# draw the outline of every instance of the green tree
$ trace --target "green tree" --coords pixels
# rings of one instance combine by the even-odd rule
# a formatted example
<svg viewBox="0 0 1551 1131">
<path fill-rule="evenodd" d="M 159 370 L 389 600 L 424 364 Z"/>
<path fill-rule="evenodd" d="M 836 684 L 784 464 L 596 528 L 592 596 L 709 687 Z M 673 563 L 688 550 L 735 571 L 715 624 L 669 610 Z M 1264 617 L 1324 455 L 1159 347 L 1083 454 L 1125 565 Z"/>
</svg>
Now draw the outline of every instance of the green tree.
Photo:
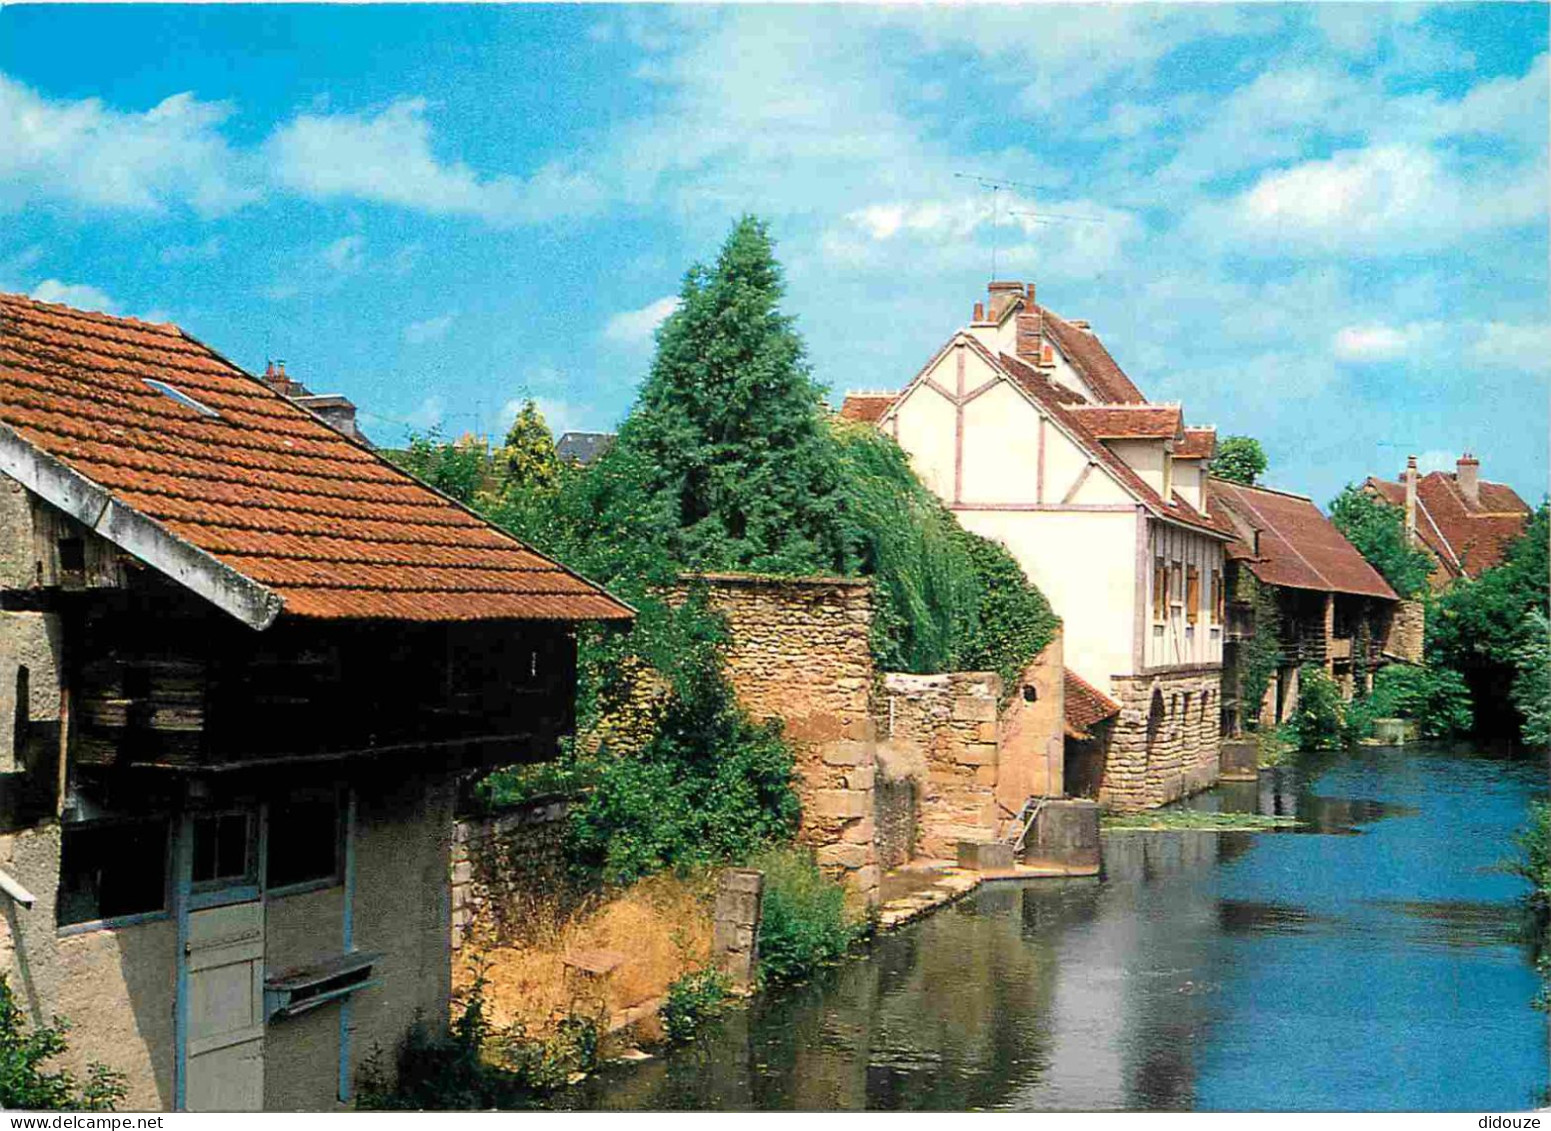
<svg viewBox="0 0 1551 1131">
<path fill-rule="evenodd" d="M 1268 460 L 1260 443 L 1251 436 L 1224 436 L 1218 443 L 1216 452 L 1209 464 L 1209 472 L 1217 477 L 1246 485 L 1253 485 L 1259 476 L 1265 472 L 1268 466 Z"/>
<path fill-rule="evenodd" d="M 1339 687 L 1331 676 L 1320 665 L 1308 664 L 1299 669 L 1297 706 L 1286 727 L 1300 750 L 1331 749 L 1342 745 L 1345 724 L 1344 707 Z"/>
<path fill-rule="evenodd" d="M 646 383 L 614 446 L 621 460 L 635 460 L 649 509 L 669 520 L 661 529 L 673 560 L 694 568 L 728 568 L 794 574 L 842 570 L 846 564 L 840 523 L 838 455 L 821 413 L 823 389 L 811 379 L 803 345 L 791 318 L 778 310 L 785 286 L 765 224 L 745 215 L 728 236 L 713 267 L 695 266 L 686 274 L 680 294 L 681 305 L 657 330 L 657 351 Z"/>
<path fill-rule="evenodd" d="M 1348 484 L 1330 505 L 1330 520 L 1402 598 L 1413 598 L 1425 592 L 1434 561 L 1426 552 L 1409 544 L 1405 531 L 1403 515 L 1398 509 L 1379 500 L 1356 485 Z"/>
<path fill-rule="evenodd" d="M 388 453 L 393 462 L 435 489 L 466 505 L 472 505 L 489 478 L 489 460 L 487 451 L 479 444 L 447 442 L 436 429 L 428 433 L 412 435 L 407 449 Z"/>
<path fill-rule="evenodd" d="M 1522 642 L 1515 656 L 1516 672 L 1511 690 L 1512 701 L 1524 719 L 1521 733 L 1525 742 L 1537 746 L 1551 746 L 1551 622 L 1544 611 L 1537 608 L 1530 611 L 1525 622 Z"/>
<path fill-rule="evenodd" d="M 553 437 L 544 417 L 532 399 L 526 399 L 506 435 L 504 443 L 495 456 L 504 473 L 504 486 L 548 490 L 556 486 L 559 473 L 559 462 Z"/>
<path fill-rule="evenodd" d="M 50 1026 L 29 1027 L 4 974 L 0 974 L 0 1108 L 16 1110 L 68 1110 L 109 1111 L 128 1094 L 124 1077 L 96 1063 L 89 1066 L 85 1083 L 81 1083 L 67 1070 L 48 1071 L 44 1066 L 67 1050 L 68 1023 L 56 1016 Z"/>
<path fill-rule="evenodd" d="M 1374 719 L 1401 718 L 1419 722 L 1423 737 L 1439 738 L 1467 732 L 1471 728 L 1473 717 L 1471 694 L 1462 676 L 1450 668 L 1393 664 L 1380 669 L 1375 675 L 1371 693 L 1355 700 L 1347 709 L 1347 736 L 1350 741 L 1370 737 Z"/>
</svg>

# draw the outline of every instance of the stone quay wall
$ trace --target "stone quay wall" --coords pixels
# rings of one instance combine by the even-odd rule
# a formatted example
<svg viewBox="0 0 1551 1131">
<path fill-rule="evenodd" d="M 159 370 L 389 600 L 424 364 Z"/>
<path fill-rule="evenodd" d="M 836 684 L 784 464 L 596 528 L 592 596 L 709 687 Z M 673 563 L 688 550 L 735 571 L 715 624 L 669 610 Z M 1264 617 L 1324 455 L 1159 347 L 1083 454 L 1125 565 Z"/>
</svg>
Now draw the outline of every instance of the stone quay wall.
<svg viewBox="0 0 1551 1131">
<path fill-rule="evenodd" d="M 452 851 L 452 946 L 457 951 L 467 942 L 483 945 L 514 941 L 531 922 L 525 918 L 537 898 L 564 892 L 567 803 L 562 800 L 534 802 L 494 816 L 463 816 L 454 821 Z"/>
<path fill-rule="evenodd" d="M 1114 697 L 1123 707 L 1114 727 L 1098 798 L 1103 807 L 1120 813 L 1159 806 L 1209 787 L 1217 780 L 1219 769 L 1221 672 L 1214 668 L 1115 678 Z"/>
<path fill-rule="evenodd" d="M 884 762 L 890 777 L 914 777 L 917 782 L 917 851 L 934 858 L 953 858 L 959 840 L 984 841 L 998 838 L 1003 816 L 998 810 L 996 792 L 999 767 L 997 720 L 1002 681 L 995 672 L 918 675 L 887 673 L 882 681 L 887 704 L 880 731 Z"/>
<path fill-rule="evenodd" d="M 869 905 L 876 902 L 879 877 L 874 810 L 877 768 L 872 703 L 876 679 L 869 641 L 872 613 L 871 584 L 864 580 L 837 578 L 779 578 L 740 574 L 706 574 L 684 579 L 707 586 L 709 606 L 725 618 L 729 631 L 724 654 L 728 678 L 741 704 L 755 719 L 779 719 L 794 749 L 802 817 L 798 840 L 814 848 L 820 866 L 844 880 Z"/>
</svg>

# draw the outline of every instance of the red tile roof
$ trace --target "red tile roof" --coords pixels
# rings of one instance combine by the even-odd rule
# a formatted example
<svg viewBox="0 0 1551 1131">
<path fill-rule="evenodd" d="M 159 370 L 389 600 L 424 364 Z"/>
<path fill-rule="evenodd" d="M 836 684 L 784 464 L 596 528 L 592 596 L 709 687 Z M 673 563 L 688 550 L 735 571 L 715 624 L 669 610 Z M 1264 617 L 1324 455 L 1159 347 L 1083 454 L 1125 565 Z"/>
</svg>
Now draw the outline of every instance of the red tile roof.
<svg viewBox="0 0 1551 1131">
<path fill-rule="evenodd" d="M 1417 490 L 1418 502 L 1417 535 L 1451 577 L 1478 577 L 1482 571 L 1501 563 L 1508 544 L 1522 534 L 1530 515 L 1530 508 L 1509 485 L 1481 480 L 1478 485 L 1478 502 L 1471 503 L 1460 490 L 1455 473 L 1435 471 L 1418 477 Z M 1366 485 L 1395 506 L 1404 508 L 1405 490 L 1403 483 L 1369 478 Z"/>
<path fill-rule="evenodd" d="M 1094 688 L 1069 668 L 1065 668 L 1064 673 L 1065 730 L 1067 737 L 1079 739 L 1091 738 L 1091 728 L 1107 719 L 1118 716 L 1122 706 L 1103 693 Z"/>
<path fill-rule="evenodd" d="M 1246 524 L 1260 531 L 1258 554 L 1237 553 L 1260 581 L 1279 586 L 1397 600 L 1397 596 L 1385 580 L 1308 498 L 1269 489 L 1245 486 L 1210 476 L 1208 480 L 1208 510 L 1233 512 Z"/>
<path fill-rule="evenodd" d="M 421 620 L 508 619 L 578 620 L 627 618 L 631 610 L 597 587 L 534 551 L 345 437 L 173 326 L 91 314 L 14 295 L 0 295 L 0 423 L 32 448 L 58 461 L 170 535 L 276 595 L 289 615 L 312 618 Z M 147 382 L 153 380 L 197 404 L 186 404 Z"/>
<path fill-rule="evenodd" d="M 1120 457 L 1111 451 L 1081 418 L 1080 410 L 1074 410 L 1083 403 L 1080 395 L 1058 385 L 1029 364 L 1004 352 L 995 363 L 1012 377 L 1049 417 L 1066 428 L 1094 461 L 1100 464 L 1154 514 L 1215 535 L 1223 535 L 1224 531 L 1206 516 L 1199 513 L 1177 493 L 1167 502 Z M 989 353 L 972 337 L 966 336 L 968 343 L 989 357 Z"/>
<path fill-rule="evenodd" d="M 1103 401 L 1114 404 L 1146 404 L 1146 398 L 1115 361 L 1096 334 L 1089 330 L 1081 329 L 1045 308 L 1037 307 L 1042 313 L 1044 329 L 1060 351 L 1095 391 Z"/>
<path fill-rule="evenodd" d="M 1071 411 L 1100 439 L 1173 439 L 1183 435 L 1182 409 L 1176 405 L 1084 405 L 1073 407 Z"/>
<path fill-rule="evenodd" d="M 892 393 L 847 393 L 838 414 L 845 419 L 865 423 L 876 423 L 897 397 Z"/>
<path fill-rule="evenodd" d="M 1216 444 L 1216 430 L 1211 428 L 1193 428 L 1185 427 L 1183 441 L 1175 445 L 1174 455 L 1176 459 L 1209 459 L 1215 454 Z"/>
</svg>

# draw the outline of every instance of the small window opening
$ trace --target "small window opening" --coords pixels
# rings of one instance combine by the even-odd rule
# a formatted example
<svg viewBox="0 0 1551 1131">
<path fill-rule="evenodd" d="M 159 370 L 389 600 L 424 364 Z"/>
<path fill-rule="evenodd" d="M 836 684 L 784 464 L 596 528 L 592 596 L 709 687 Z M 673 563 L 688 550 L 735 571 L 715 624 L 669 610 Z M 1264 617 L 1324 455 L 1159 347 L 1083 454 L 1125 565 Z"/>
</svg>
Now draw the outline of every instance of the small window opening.
<svg viewBox="0 0 1551 1131">
<path fill-rule="evenodd" d="M 30 725 L 30 672 L 28 666 L 22 665 L 17 668 L 15 680 L 15 698 L 13 718 L 12 756 L 15 768 L 22 768 L 26 754 L 28 733 Z"/>
<path fill-rule="evenodd" d="M 1037 701 L 1037 688 L 1032 684 L 1024 684 L 1022 688 L 1022 697 L 1025 702 L 1033 703 Z"/>
<path fill-rule="evenodd" d="M 83 538 L 67 537 L 58 540 L 57 545 L 58 564 L 61 573 L 80 576 L 85 573 L 85 550 Z"/>
<path fill-rule="evenodd" d="M 333 880 L 339 876 L 340 836 L 339 807 L 336 799 L 290 799 L 270 805 L 268 831 L 266 842 L 265 887 L 272 889 L 310 882 Z"/>
<path fill-rule="evenodd" d="M 155 379 L 144 378 L 144 383 L 153 390 L 184 406 L 192 409 L 208 417 L 219 418 L 220 413 L 185 393 L 166 383 Z"/>
<path fill-rule="evenodd" d="M 167 868 L 169 824 L 165 817 L 133 821 L 67 825 L 62 829 L 60 881 L 55 917 L 59 926 L 165 911 L 167 904 Z"/>
<path fill-rule="evenodd" d="M 196 885 L 226 885 L 251 879 L 253 875 L 251 817 L 247 812 L 227 812 L 197 816 L 193 822 L 193 856 L 192 879 Z"/>
</svg>

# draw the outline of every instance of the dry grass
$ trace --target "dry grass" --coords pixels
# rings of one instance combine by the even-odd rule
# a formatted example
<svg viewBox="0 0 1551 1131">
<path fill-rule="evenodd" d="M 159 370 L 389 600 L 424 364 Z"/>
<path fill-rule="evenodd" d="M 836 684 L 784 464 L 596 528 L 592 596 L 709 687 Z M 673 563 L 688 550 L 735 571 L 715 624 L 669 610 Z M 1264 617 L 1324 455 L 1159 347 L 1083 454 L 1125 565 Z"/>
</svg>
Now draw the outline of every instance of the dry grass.
<svg viewBox="0 0 1551 1131">
<path fill-rule="evenodd" d="M 545 1035 L 567 1012 L 607 1017 L 617 1025 L 626 1013 L 663 996 L 672 980 L 707 963 L 710 951 L 715 874 L 708 872 L 686 878 L 656 875 L 623 890 L 590 896 L 567 917 L 533 908 L 535 925 L 520 944 L 468 948 L 455 966 L 455 987 L 467 987 L 484 967 L 488 1019 L 497 1027 L 520 1023 L 531 1036 Z M 608 975 L 591 976 L 566 967 L 564 956 L 582 950 L 611 951 L 623 956 L 624 961 Z"/>
</svg>

